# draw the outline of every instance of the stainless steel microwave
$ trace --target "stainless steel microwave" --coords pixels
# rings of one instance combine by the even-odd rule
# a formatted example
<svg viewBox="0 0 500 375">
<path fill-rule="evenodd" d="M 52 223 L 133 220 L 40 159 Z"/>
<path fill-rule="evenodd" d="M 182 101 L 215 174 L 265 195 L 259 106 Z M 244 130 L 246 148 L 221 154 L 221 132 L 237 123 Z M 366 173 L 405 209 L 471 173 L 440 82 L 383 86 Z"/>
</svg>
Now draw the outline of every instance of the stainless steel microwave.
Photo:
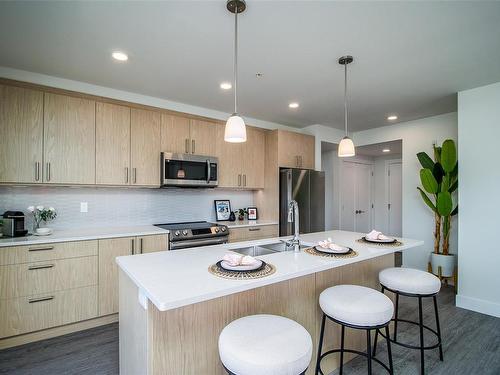
<svg viewBox="0 0 500 375">
<path fill-rule="evenodd" d="M 207 187 L 212 188 L 218 186 L 218 158 L 209 156 L 203 156 L 197 155 L 161 152 L 161 165 L 162 187 Z"/>
</svg>

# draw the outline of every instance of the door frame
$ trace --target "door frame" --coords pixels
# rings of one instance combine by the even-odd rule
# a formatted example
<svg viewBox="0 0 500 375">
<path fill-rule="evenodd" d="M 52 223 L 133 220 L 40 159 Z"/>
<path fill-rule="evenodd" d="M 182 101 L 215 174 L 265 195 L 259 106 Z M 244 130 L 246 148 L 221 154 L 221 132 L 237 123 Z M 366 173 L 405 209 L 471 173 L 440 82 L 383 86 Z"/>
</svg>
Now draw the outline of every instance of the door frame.
<svg viewBox="0 0 500 375">
<path fill-rule="evenodd" d="M 373 160 L 358 159 L 355 158 L 351 160 L 342 160 L 341 162 L 340 181 L 342 178 L 344 167 L 344 163 L 358 164 L 369 165 L 371 170 L 370 179 L 370 185 L 369 189 L 370 199 L 371 202 L 369 207 L 370 211 L 369 217 L 370 219 L 370 227 L 373 227 L 374 219 L 374 182 L 373 184 L 374 176 L 374 166 L 375 164 Z M 343 224 L 342 221 L 343 201 L 342 186 L 340 183 L 339 188 L 340 205 L 339 220 L 339 228 L 342 228 Z"/>
<path fill-rule="evenodd" d="M 401 164 L 402 168 L 402 158 L 397 159 L 391 159 L 385 160 L 385 180 L 384 178 L 385 184 L 385 190 L 384 194 L 386 210 L 387 215 L 386 216 L 386 227 L 388 231 L 390 227 L 390 214 L 389 210 L 390 196 L 390 181 L 389 168 L 391 164 Z M 401 194 L 403 194 L 403 178 L 401 178 Z M 401 207 L 403 206 L 403 202 L 401 202 Z M 403 218 L 401 215 L 401 220 Z M 401 225 L 402 228 L 402 222 Z"/>
</svg>

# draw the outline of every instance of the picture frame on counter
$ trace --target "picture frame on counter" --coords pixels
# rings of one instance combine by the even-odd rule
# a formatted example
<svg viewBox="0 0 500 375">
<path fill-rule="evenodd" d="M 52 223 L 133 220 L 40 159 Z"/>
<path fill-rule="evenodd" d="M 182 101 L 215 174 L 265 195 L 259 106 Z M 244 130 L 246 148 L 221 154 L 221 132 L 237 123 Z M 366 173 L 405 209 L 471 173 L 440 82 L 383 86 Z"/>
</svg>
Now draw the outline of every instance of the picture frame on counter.
<svg viewBox="0 0 500 375">
<path fill-rule="evenodd" d="M 258 212 L 257 207 L 249 207 L 248 206 L 247 211 L 248 220 L 257 220 L 258 218 Z"/>
<path fill-rule="evenodd" d="M 230 217 L 232 211 L 231 209 L 230 200 L 214 200 L 214 205 L 216 216 L 216 220 L 219 221 L 228 221 Z"/>
</svg>

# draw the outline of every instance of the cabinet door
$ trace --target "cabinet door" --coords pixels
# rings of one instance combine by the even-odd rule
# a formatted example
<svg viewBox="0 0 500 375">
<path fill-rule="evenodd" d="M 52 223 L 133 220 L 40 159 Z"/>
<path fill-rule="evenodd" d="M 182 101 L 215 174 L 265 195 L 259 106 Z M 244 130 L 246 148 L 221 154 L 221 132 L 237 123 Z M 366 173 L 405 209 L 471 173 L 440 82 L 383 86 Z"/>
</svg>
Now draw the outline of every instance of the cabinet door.
<svg viewBox="0 0 500 375">
<path fill-rule="evenodd" d="M 15 87 L 0 85 L 0 182 L 38 183 L 42 181 L 43 111 L 43 93 L 38 91 Z"/>
<path fill-rule="evenodd" d="M 116 263 L 115 258 L 119 256 L 131 255 L 134 247 L 135 237 L 122 238 L 99 240 L 99 315 L 106 315 L 118 312 L 118 267 Z"/>
<path fill-rule="evenodd" d="M 45 93 L 44 110 L 44 183 L 77 184 L 95 184 L 95 102 L 91 100 L 49 93 Z"/>
<path fill-rule="evenodd" d="M 168 237 L 165 233 L 161 235 L 153 235 L 137 237 L 138 247 L 140 253 L 147 253 L 168 250 Z"/>
<path fill-rule="evenodd" d="M 130 180 L 130 108 L 123 106 L 98 102 L 96 105 L 96 184 L 123 185 L 128 185 Z"/>
<path fill-rule="evenodd" d="M 225 124 L 217 124 L 216 135 L 216 155 L 219 159 L 218 170 L 218 177 L 219 187 L 224 187 L 235 188 L 242 187 L 242 173 L 243 145 L 240 143 L 230 143 L 224 141 Z"/>
<path fill-rule="evenodd" d="M 191 120 L 190 123 L 191 153 L 194 154 L 201 155 L 212 156 L 216 155 L 216 134 L 217 124 L 213 122 L 204 121 L 200 120 Z"/>
<path fill-rule="evenodd" d="M 301 168 L 311 169 L 315 169 L 315 140 L 314 136 L 306 135 L 300 135 L 301 141 L 300 140 L 301 145 L 299 155 L 300 159 L 299 160 Z"/>
<path fill-rule="evenodd" d="M 131 109 L 131 184 L 145 186 L 160 186 L 160 125 L 161 117 L 160 113 L 147 110 Z"/>
<path fill-rule="evenodd" d="M 161 116 L 161 151 L 165 152 L 180 153 L 190 153 L 191 142 L 190 139 L 190 118 L 185 117 L 163 114 Z"/>
<path fill-rule="evenodd" d="M 242 165 L 243 183 L 243 187 L 253 189 L 264 188 L 265 150 L 265 132 L 256 128 L 250 127 L 247 126 L 247 141 L 243 145 Z"/>
<path fill-rule="evenodd" d="M 302 146 L 301 142 L 300 134 L 293 132 L 278 130 L 278 157 L 279 167 L 286 167 L 297 168 L 300 166 L 299 159 L 299 151 Z"/>
</svg>

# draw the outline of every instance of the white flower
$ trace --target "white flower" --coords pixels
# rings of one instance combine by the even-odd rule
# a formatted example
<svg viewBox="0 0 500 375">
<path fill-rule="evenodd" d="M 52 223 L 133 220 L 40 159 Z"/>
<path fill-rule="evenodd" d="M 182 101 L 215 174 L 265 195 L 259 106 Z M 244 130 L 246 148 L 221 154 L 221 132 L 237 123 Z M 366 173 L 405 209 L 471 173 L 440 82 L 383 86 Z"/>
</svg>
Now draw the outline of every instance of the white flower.
<svg viewBox="0 0 500 375">
<path fill-rule="evenodd" d="M 44 210 L 44 206 L 40 205 L 35 208 L 40 211 Z"/>
<path fill-rule="evenodd" d="M 49 211 L 54 212 L 55 212 L 55 208 L 53 207 L 49 207 Z"/>
<path fill-rule="evenodd" d="M 35 208 L 34 206 L 30 206 L 26 209 L 29 210 L 27 211 L 34 212 Z"/>
</svg>

